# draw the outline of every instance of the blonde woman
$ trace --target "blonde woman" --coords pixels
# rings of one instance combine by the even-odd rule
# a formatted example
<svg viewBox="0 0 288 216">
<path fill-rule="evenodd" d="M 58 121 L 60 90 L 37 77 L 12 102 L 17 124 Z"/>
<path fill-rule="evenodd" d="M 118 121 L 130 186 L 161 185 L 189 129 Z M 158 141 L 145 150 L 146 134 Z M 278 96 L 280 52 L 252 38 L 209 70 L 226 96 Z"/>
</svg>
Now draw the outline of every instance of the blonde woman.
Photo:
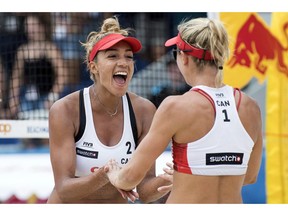
<svg viewBox="0 0 288 216">
<path fill-rule="evenodd" d="M 110 170 L 107 174 L 112 184 L 123 190 L 129 190 L 139 183 L 155 160 L 165 149 L 172 138 L 173 160 L 174 165 L 173 186 L 166 203 L 242 203 L 241 190 L 243 185 L 254 183 L 257 179 L 261 163 L 262 147 L 262 127 L 260 109 L 254 100 L 239 90 L 222 83 L 222 71 L 224 63 L 228 56 L 228 35 L 222 23 L 217 20 L 211 20 L 207 18 L 199 18 L 182 22 L 178 27 L 179 35 L 165 42 L 165 46 L 175 46 L 174 55 L 179 68 L 186 82 L 193 88 L 182 96 L 170 96 L 164 100 L 156 112 L 149 131 L 128 163 L 121 170 L 115 160 L 111 160 L 107 166 Z"/>
</svg>

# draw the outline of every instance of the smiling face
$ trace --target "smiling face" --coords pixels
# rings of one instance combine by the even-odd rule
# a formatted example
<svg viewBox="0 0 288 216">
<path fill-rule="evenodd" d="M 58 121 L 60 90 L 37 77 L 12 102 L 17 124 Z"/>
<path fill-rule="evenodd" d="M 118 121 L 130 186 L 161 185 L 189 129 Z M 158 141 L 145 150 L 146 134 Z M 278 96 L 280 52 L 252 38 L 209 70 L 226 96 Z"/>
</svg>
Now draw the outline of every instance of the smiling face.
<svg viewBox="0 0 288 216">
<path fill-rule="evenodd" d="M 99 51 L 94 62 L 91 62 L 90 68 L 91 72 L 95 75 L 95 77 L 97 84 L 97 88 L 102 87 L 107 88 L 105 89 L 114 95 L 121 96 L 125 94 L 128 88 L 128 85 L 133 75 L 134 70 L 134 66 L 133 53 L 130 46 L 127 42 L 122 41 L 106 50 Z"/>
</svg>

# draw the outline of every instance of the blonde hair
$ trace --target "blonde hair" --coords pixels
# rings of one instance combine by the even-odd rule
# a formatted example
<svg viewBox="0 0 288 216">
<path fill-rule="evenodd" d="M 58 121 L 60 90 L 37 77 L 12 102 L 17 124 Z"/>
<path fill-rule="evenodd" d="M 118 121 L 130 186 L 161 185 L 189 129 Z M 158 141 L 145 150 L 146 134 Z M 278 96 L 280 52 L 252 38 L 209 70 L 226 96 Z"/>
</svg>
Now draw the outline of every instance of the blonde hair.
<svg viewBox="0 0 288 216">
<path fill-rule="evenodd" d="M 128 36 L 130 31 L 133 30 L 129 28 L 123 29 L 121 29 L 120 24 L 118 20 L 117 16 L 113 16 L 113 17 L 105 19 L 101 27 L 100 31 L 93 31 L 88 34 L 87 38 L 85 43 L 80 42 L 83 47 L 84 47 L 86 52 L 85 57 L 84 64 L 85 62 L 89 71 L 89 56 L 95 44 L 99 41 L 104 37 L 110 34 L 115 33 L 121 34 L 125 36 Z M 90 78 L 95 82 L 96 80 L 93 73 L 90 72 Z M 95 59 L 96 61 L 96 56 Z"/>
<path fill-rule="evenodd" d="M 215 81 L 216 87 L 218 87 L 222 84 L 223 74 L 223 67 L 224 63 L 229 57 L 229 44 L 228 35 L 226 30 L 224 26 L 220 21 L 216 20 L 212 20 L 208 18 L 198 18 L 196 19 L 192 19 L 188 21 L 186 20 L 182 21 L 178 26 L 178 30 L 180 34 L 182 39 L 189 44 L 202 49 L 209 50 L 211 53 L 214 59 L 210 61 L 205 61 L 197 58 L 193 58 L 197 66 L 201 70 L 206 65 L 214 65 L 218 68 L 218 72 L 216 76 Z"/>
</svg>

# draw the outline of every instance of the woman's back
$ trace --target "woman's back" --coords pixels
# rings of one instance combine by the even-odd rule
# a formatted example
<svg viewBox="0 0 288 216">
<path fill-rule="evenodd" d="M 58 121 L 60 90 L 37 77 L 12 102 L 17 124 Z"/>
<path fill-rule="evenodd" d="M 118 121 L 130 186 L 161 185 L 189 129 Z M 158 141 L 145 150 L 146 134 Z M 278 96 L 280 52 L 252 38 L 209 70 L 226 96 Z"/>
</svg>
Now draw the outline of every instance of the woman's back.
<svg viewBox="0 0 288 216">
<path fill-rule="evenodd" d="M 173 187 L 169 197 L 166 203 L 242 203 L 241 190 L 245 176 L 246 175 L 236 176 L 211 176 L 189 175 L 181 173 L 175 171 L 173 177 Z"/>
<path fill-rule="evenodd" d="M 188 85 L 193 86 L 193 90 L 179 96 L 170 96 L 164 100 L 158 108 L 154 116 L 149 132 L 145 137 L 129 162 L 117 173 L 114 160 L 109 167 L 108 177 L 115 186 L 124 189 L 129 189 L 138 182 L 154 160 L 163 152 L 172 138 L 172 149 L 174 170 L 172 191 L 166 203 L 242 203 L 241 191 L 242 185 L 255 183 L 260 168 L 262 151 L 262 127 L 260 110 L 256 102 L 238 90 L 234 91 L 232 87 L 223 84 L 223 67 L 226 60 L 229 56 L 229 45 L 228 36 L 224 26 L 220 21 L 204 18 L 199 18 L 181 22 L 178 26 L 178 35 L 166 41 L 165 47 L 176 46 L 177 48 L 172 51 L 180 71 Z"/>
<path fill-rule="evenodd" d="M 177 98 L 177 104 L 172 105 L 174 110 L 179 113 L 176 120 L 175 125 L 180 125 L 181 129 L 173 136 L 173 159 L 175 171 L 173 178 L 173 188 L 170 196 L 167 202 L 170 203 L 242 203 L 241 189 L 245 181 L 251 182 L 255 180 L 256 172 L 253 171 L 252 161 L 255 160 L 251 154 L 252 159 L 248 162 L 247 174 L 243 171 L 247 165 L 243 162 L 243 158 L 237 157 L 235 163 L 231 160 L 226 161 L 216 164 L 211 163 L 207 165 L 207 153 L 213 152 L 213 145 L 217 142 L 221 144 L 231 135 L 230 131 L 224 138 L 225 128 L 217 128 L 221 133 L 212 140 L 211 144 L 205 146 L 202 159 L 199 156 L 200 148 L 209 140 L 207 134 L 211 135 L 211 131 L 215 131 L 215 111 L 210 101 L 198 92 L 191 91 Z M 257 143 L 261 132 L 261 124 L 260 111 L 256 103 L 250 98 L 244 94 L 236 91 L 235 96 L 235 105 L 239 104 L 238 111 L 240 123 L 245 128 L 247 137 L 247 141 L 251 140 L 251 144 Z M 240 142 L 237 146 L 241 146 L 236 151 L 237 155 L 240 150 L 245 152 L 249 145 Z M 232 153 L 236 146 L 226 149 L 220 145 L 220 151 Z M 250 155 L 249 150 L 244 155 L 248 161 Z M 255 168 L 261 162 L 257 161 Z M 169 105 L 173 102 L 173 96 Z M 227 173 L 221 175 L 216 173 Z M 251 122 L 257 123 L 254 126 Z M 225 118 L 225 113 L 221 113 Z M 199 141 L 203 140 L 204 136 L 204 143 Z M 258 151 L 263 150 L 260 147 Z M 236 134 L 240 133 L 239 129 Z M 214 176 L 212 172 L 216 172 Z M 238 168 L 243 165 L 243 168 Z"/>
</svg>

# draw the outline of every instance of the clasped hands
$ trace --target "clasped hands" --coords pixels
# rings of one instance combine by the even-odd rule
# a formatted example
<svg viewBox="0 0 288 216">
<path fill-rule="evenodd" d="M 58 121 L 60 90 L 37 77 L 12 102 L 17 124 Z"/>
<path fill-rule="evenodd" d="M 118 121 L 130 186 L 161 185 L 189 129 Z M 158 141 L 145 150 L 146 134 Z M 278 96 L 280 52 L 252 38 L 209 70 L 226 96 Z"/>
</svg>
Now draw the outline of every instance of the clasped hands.
<svg viewBox="0 0 288 216">
<path fill-rule="evenodd" d="M 106 165 L 104 169 L 108 177 L 110 182 L 120 193 L 124 199 L 130 199 L 133 203 L 139 198 L 139 194 L 135 191 L 133 190 L 127 191 L 116 187 L 115 182 L 118 176 L 118 174 L 121 169 L 121 168 L 117 162 L 113 159 L 111 159 Z M 159 187 L 159 188 L 156 189 L 160 192 L 168 192 L 172 189 L 173 179 L 173 174 L 174 172 L 173 165 L 167 161 L 166 166 L 168 166 L 163 168 L 164 173 L 159 175 L 158 176 L 169 182 L 171 182 L 171 184 Z"/>
</svg>

